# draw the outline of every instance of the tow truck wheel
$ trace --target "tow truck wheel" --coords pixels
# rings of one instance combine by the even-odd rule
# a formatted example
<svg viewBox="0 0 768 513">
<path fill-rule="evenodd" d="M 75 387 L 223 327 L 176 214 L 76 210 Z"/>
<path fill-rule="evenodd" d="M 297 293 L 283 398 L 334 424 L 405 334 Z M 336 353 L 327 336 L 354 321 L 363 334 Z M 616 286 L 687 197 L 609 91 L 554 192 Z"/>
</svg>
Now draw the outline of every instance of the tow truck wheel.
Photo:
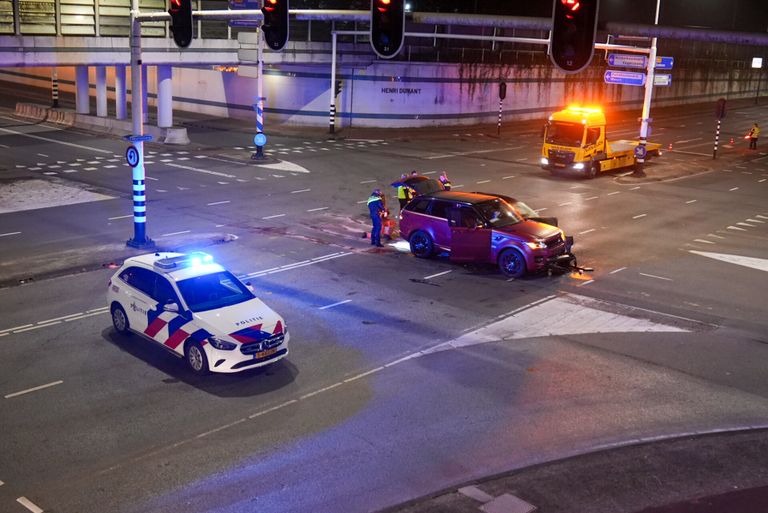
<svg viewBox="0 0 768 513">
<path fill-rule="evenodd" d="M 124 309 L 118 304 L 116 303 L 112 305 L 111 312 L 111 316 L 114 328 L 119 333 L 124 335 L 129 333 L 129 323 L 128 318 Z"/>
<path fill-rule="evenodd" d="M 595 178 L 599 171 L 599 163 L 597 162 L 592 162 L 587 172 L 587 176 L 590 180 L 591 179 Z"/>
<path fill-rule="evenodd" d="M 409 242 L 411 251 L 417 258 L 429 258 L 434 253 L 434 245 L 430 236 L 426 233 L 422 231 L 417 231 L 411 235 Z"/>
<path fill-rule="evenodd" d="M 207 358 L 205 352 L 200 344 L 194 341 L 189 341 L 185 347 L 185 358 L 188 365 L 193 372 L 198 375 L 204 375 L 209 372 L 209 368 Z"/>
<path fill-rule="evenodd" d="M 526 269 L 526 264 L 525 259 L 520 251 L 511 248 L 503 251 L 498 259 L 498 265 L 501 272 L 506 276 L 512 278 L 520 278 L 525 275 Z"/>
</svg>

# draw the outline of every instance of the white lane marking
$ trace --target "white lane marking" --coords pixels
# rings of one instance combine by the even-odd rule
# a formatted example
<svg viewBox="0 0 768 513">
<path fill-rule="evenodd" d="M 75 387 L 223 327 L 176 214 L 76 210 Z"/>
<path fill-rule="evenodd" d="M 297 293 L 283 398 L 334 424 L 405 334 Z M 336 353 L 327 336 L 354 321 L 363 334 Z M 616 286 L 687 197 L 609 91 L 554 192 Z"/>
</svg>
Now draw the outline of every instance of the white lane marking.
<svg viewBox="0 0 768 513">
<path fill-rule="evenodd" d="M 29 393 L 37 391 L 62 384 L 63 383 L 62 379 L 57 381 L 24 390 L 5 395 L 4 398 L 7 399 L 23 395 Z"/>
<path fill-rule="evenodd" d="M 44 510 L 40 508 L 28 499 L 22 496 L 16 499 L 19 504 L 20 504 L 33 513 L 44 513 Z"/>
<path fill-rule="evenodd" d="M 357 204 L 362 204 L 367 202 L 367 200 L 363 200 L 361 201 L 357 201 Z"/>
<path fill-rule="evenodd" d="M 716 238 L 725 240 L 725 237 L 722 237 L 722 236 L 710 233 L 706 235 L 708 236 Z"/>
<path fill-rule="evenodd" d="M 510 179 L 515 178 L 516 175 L 508 175 L 510 176 L 506 176 L 502 177 L 502 180 Z"/>
<path fill-rule="evenodd" d="M 203 155 L 198 157 L 204 158 L 208 158 L 208 159 L 227 163 L 232 164 L 244 166 L 248 165 L 248 163 L 233 160 L 217 158 L 216 157 L 206 156 Z M 168 161 L 172 161 L 172 159 Z"/>
<path fill-rule="evenodd" d="M 765 221 L 757 220 L 758 219 L 747 218 L 746 221 L 763 224 L 765 223 Z"/>
<path fill-rule="evenodd" d="M 230 200 L 224 200 L 222 201 L 207 203 L 207 206 L 212 206 L 224 204 L 230 203 Z"/>
<path fill-rule="evenodd" d="M 278 214 L 274 215 L 262 217 L 263 220 L 267 220 L 277 218 L 286 216 L 288 214 Z"/>
<path fill-rule="evenodd" d="M 647 216 L 647 214 L 640 214 L 632 217 L 634 218 L 632 219 L 637 219 Z"/>
<path fill-rule="evenodd" d="M 702 239 L 694 239 L 694 242 L 696 242 L 710 244 L 714 244 L 716 243 L 708 240 Z"/>
<path fill-rule="evenodd" d="M 333 384 L 306 394 L 299 397 L 299 400 L 304 400 L 311 397 L 319 394 L 333 389 L 344 384 L 343 382 L 338 382 Z"/>
<path fill-rule="evenodd" d="M 452 185 L 452 189 L 462 188 L 465 186 L 462 184 L 458 185 Z"/>
<path fill-rule="evenodd" d="M 691 139 L 685 140 L 675 141 L 674 145 L 675 144 L 682 144 L 695 141 L 702 140 L 702 138 L 700 137 L 698 138 Z"/>
<path fill-rule="evenodd" d="M 102 153 L 106 153 L 111 154 L 111 151 L 104 150 L 97 148 L 82 145 L 66 142 L 44 137 L 26 133 L 13 130 L 5 128 L 0 128 L 0 132 L 1 131 L 35 139 L 46 141 L 69 146 L 88 150 Z"/>
<path fill-rule="evenodd" d="M 766 216 L 758 214 L 754 217 L 757 217 L 761 219 L 768 219 L 768 216 Z"/>
<path fill-rule="evenodd" d="M 236 176 L 230 174 L 213 171 L 191 167 L 191 166 L 169 163 L 168 166 L 183 169 L 201 173 L 224 177 L 229 178 L 236 178 Z"/>
<path fill-rule="evenodd" d="M 106 306 L 103 307 L 99 307 L 94 309 L 87 310 L 86 313 L 88 314 L 96 312 L 105 312 L 110 308 Z"/>
<path fill-rule="evenodd" d="M 377 181 L 375 180 L 367 180 L 359 182 L 361 184 L 373 183 Z"/>
<path fill-rule="evenodd" d="M 22 325 L 11 328 L 0 330 L 0 333 L 12 332 L 33 326 L 33 324 L 24 324 L 26 325 Z"/>
<path fill-rule="evenodd" d="M 594 197 L 585 198 L 584 201 L 587 201 L 596 199 L 600 198 L 597 196 L 592 196 Z"/>
<path fill-rule="evenodd" d="M 643 276 L 649 277 L 666 281 L 673 281 L 673 280 L 669 278 L 656 275 L 649 274 L 643 273 L 637 273 Z"/>
<path fill-rule="evenodd" d="M 730 189 L 729 188 L 729 192 L 735 191 L 739 189 L 739 187 L 734 187 Z"/>
<path fill-rule="evenodd" d="M 452 272 L 452 270 L 447 270 L 449 271 L 446 271 L 438 273 L 424 277 L 423 279 L 426 280 L 444 275 L 445 275 Z"/>
<path fill-rule="evenodd" d="M 766 181 L 766 179 L 764 178 L 759 180 L 758 179 L 758 183 L 761 183 Z"/>
<path fill-rule="evenodd" d="M 287 161 L 283 161 L 275 164 L 260 164 L 255 167 L 262 168 L 273 169 L 288 172 L 311 173 L 308 169 L 301 166 L 297 164 Z"/>
<path fill-rule="evenodd" d="M 106 313 L 107 313 L 106 309 L 101 311 L 95 311 L 92 313 L 87 313 L 83 315 L 78 317 L 74 317 L 66 319 L 65 320 L 64 322 L 68 322 L 85 318 Z"/>
<path fill-rule="evenodd" d="M 544 208 L 534 209 L 534 211 L 538 213 L 547 210 L 547 207 L 542 207 Z"/>
<path fill-rule="evenodd" d="M 593 228 L 578 233 L 578 235 L 581 235 L 586 234 L 597 230 Z"/>
<path fill-rule="evenodd" d="M 117 216 L 108 218 L 108 220 L 115 220 L 129 218 L 133 217 L 133 213 L 129 215 Z"/>
<path fill-rule="evenodd" d="M 30 167 L 29 170 L 34 171 L 38 171 L 42 168 L 38 167 Z"/>
<path fill-rule="evenodd" d="M 247 278 L 258 277 L 294 269 L 305 266 L 312 265 L 322 262 L 354 254 L 351 252 L 337 252 L 307 260 L 260 271 L 250 273 L 243 276 Z"/>
<path fill-rule="evenodd" d="M 344 304 L 351 302 L 353 300 L 348 299 L 342 301 L 327 305 L 318 308 L 319 310 L 323 310 L 335 307 Z"/>
<path fill-rule="evenodd" d="M 165 237 L 170 236 L 184 234 L 189 233 L 192 231 L 190 230 L 183 230 L 185 231 L 172 232 L 164 234 L 161 234 L 160 237 Z"/>
<path fill-rule="evenodd" d="M 308 192 L 312 190 L 308 188 L 304 189 L 291 191 L 291 194 L 295 194 L 299 193 Z"/>
<path fill-rule="evenodd" d="M 344 380 L 343 383 L 348 383 L 362 378 L 380 371 L 384 369 L 386 367 L 382 366 L 380 366 L 370 370 L 356 375 L 351 377 Z"/>
<path fill-rule="evenodd" d="M 83 312 L 77 312 L 79 313 L 71 314 L 67 315 L 42 321 L 39 321 L 35 324 L 43 324 L 50 323 L 55 321 L 59 321 L 72 317 L 83 315 Z"/>
<path fill-rule="evenodd" d="M 768 259 L 759 258 L 730 254 L 726 254 L 691 250 L 688 252 L 721 261 L 746 267 L 768 272 Z"/>
<path fill-rule="evenodd" d="M 697 202 L 697 200 L 695 199 L 687 201 L 686 200 L 686 204 L 691 204 Z"/>
<path fill-rule="evenodd" d="M 573 203 L 571 202 L 565 202 L 558 205 L 560 207 L 570 205 Z"/>
<path fill-rule="evenodd" d="M 487 180 L 488 179 L 484 180 L 481 180 L 476 182 L 476 184 L 481 184 L 488 183 L 492 180 Z"/>
<path fill-rule="evenodd" d="M 629 189 L 630 190 L 635 190 L 640 189 L 640 186 L 636 186 Z"/>
<path fill-rule="evenodd" d="M 754 227 L 754 225 L 744 222 L 737 222 L 736 224 L 740 226 Z"/>
<path fill-rule="evenodd" d="M 627 267 L 623 267 L 619 268 L 609 272 L 609 274 L 614 274 L 622 271 L 627 269 Z"/>
<path fill-rule="evenodd" d="M 23 232 L 18 231 L 16 232 L 9 232 L 1 234 L 0 233 L 0 237 L 3 237 L 8 236 L 21 234 Z"/>
<path fill-rule="evenodd" d="M 13 331 L 14 334 L 17 334 L 37 329 L 50 326 L 53 325 L 58 324 L 62 321 L 56 321 L 50 323 L 44 324 L 37 323 L 39 324 L 37 325 Z"/>
<path fill-rule="evenodd" d="M 608 196 L 613 195 L 620 194 L 620 191 L 615 191 L 607 194 Z"/>
<path fill-rule="evenodd" d="M 746 229 L 734 226 L 728 226 L 727 229 L 739 231 L 747 231 Z"/>
<path fill-rule="evenodd" d="M 428 160 L 449 158 L 459 156 L 489 153 L 493 152 L 506 151 L 517 149 L 521 148 L 519 146 L 514 148 L 505 148 L 493 149 L 481 150 L 462 152 L 453 152 L 449 154 L 440 155 L 423 157 L 424 159 Z"/>
<path fill-rule="evenodd" d="M 308 212 L 314 212 L 328 209 L 330 207 L 317 207 L 319 208 L 315 208 L 306 210 Z"/>
<path fill-rule="evenodd" d="M 3 486 L 5 483 L 4 482 L 0 480 L 0 486 Z"/>
</svg>

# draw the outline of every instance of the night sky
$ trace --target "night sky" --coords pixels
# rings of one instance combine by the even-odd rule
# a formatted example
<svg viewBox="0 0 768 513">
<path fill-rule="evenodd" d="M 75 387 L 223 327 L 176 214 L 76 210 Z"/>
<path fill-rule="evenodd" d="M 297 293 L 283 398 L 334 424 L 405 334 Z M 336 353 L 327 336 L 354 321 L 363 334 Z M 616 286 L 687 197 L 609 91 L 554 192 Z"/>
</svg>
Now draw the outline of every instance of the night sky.
<svg viewBox="0 0 768 513">
<path fill-rule="evenodd" d="M 768 29 L 768 0 L 661 0 L 660 25 L 695 27 L 705 27 L 721 30 L 731 30 L 766 33 Z M 412 11 L 435 12 L 453 12 L 510 15 L 517 16 L 551 17 L 553 0 L 405 0 L 412 5 Z M 656 0 L 600 0 L 600 22 L 608 21 L 653 24 L 656 5 Z M 370 8 L 370 0 L 291 0 L 291 6 L 307 8 L 340 9 L 359 9 L 366 10 Z"/>
</svg>

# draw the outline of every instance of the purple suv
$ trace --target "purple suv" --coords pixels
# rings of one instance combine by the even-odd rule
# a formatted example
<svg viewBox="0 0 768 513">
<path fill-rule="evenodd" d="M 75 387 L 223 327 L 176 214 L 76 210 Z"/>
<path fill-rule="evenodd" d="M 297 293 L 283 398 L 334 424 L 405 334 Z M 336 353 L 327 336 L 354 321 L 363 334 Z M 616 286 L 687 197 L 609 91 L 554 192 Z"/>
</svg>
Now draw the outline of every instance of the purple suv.
<svg viewBox="0 0 768 513">
<path fill-rule="evenodd" d="M 489 263 L 497 265 L 505 275 L 518 278 L 528 273 L 550 269 L 554 265 L 567 265 L 576 260 L 570 252 L 571 238 L 567 239 L 554 218 L 539 218 L 535 212 L 523 203 L 502 195 L 470 192 L 436 191 L 416 197 L 401 212 L 400 227 L 401 235 L 409 242 L 412 253 L 419 258 L 427 258 L 438 252 L 449 251 L 451 261 L 460 262 Z"/>
</svg>

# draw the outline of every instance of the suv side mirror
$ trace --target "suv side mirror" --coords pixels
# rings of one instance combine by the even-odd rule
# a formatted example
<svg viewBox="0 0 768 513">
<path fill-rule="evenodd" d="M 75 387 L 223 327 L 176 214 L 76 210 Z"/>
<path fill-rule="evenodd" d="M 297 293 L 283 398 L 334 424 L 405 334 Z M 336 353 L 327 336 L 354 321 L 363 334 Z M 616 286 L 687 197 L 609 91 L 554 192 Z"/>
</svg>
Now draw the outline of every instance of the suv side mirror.
<svg viewBox="0 0 768 513">
<path fill-rule="evenodd" d="M 179 312 L 179 308 L 178 304 L 171 302 L 172 303 L 168 303 L 163 306 L 163 310 L 167 312 L 177 313 Z"/>
</svg>

